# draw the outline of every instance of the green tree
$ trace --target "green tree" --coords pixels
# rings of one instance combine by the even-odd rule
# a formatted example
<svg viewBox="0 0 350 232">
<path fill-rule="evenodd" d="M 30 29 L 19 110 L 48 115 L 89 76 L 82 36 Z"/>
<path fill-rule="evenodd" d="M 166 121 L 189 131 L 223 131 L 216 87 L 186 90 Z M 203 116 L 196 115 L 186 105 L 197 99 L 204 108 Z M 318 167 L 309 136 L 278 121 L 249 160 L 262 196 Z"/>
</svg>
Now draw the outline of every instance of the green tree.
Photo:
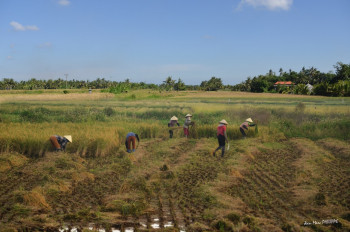
<svg viewBox="0 0 350 232">
<path fill-rule="evenodd" d="M 201 84 L 202 89 L 206 90 L 207 91 L 216 91 L 223 88 L 223 86 L 221 78 L 212 77 L 209 81 L 203 81 Z"/>
<path fill-rule="evenodd" d="M 331 81 L 331 83 L 335 83 L 341 80 L 350 80 L 350 64 L 345 64 L 341 62 L 337 62 L 337 64 L 333 66 L 336 70 L 336 74 L 335 76 Z"/>
<path fill-rule="evenodd" d="M 15 81 L 11 78 L 4 78 L 3 81 L 2 85 L 4 89 L 10 90 L 14 88 L 15 88 L 16 84 L 17 84 L 16 81 Z"/>
<path fill-rule="evenodd" d="M 306 85 L 304 84 L 297 84 L 299 85 L 295 86 L 294 91 L 295 94 L 306 95 L 307 95 L 309 91 Z"/>
<path fill-rule="evenodd" d="M 186 89 L 185 83 L 179 78 L 177 82 L 175 83 L 174 88 L 176 91 L 182 91 Z"/>
<path fill-rule="evenodd" d="M 166 90 L 169 91 L 173 90 L 175 85 L 175 79 L 174 81 L 170 75 L 169 78 L 168 76 L 164 82 L 163 80 L 164 85 Z"/>
<path fill-rule="evenodd" d="M 269 83 L 266 78 L 263 77 L 265 76 L 261 76 L 259 77 L 255 77 L 252 79 L 251 88 L 251 92 L 267 92 L 269 85 Z"/>
</svg>

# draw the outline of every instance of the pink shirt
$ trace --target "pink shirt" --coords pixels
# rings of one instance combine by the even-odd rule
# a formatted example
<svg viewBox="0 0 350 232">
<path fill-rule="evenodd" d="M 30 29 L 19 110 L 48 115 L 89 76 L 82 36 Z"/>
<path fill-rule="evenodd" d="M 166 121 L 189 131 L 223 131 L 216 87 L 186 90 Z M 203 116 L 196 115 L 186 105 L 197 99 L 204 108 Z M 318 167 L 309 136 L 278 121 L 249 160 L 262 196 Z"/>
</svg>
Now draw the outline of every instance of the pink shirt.
<svg viewBox="0 0 350 232">
<path fill-rule="evenodd" d="M 248 129 L 249 127 L 249 123 L 247 122 L 245 122 L 241 124 L 240 127 L 240 128 L 245 129 L 249 130 Z"/>
<path fill-rule="evenodd" d="M 222 124 L 220 124 L 217 128 L 217 135 L 221 135 L 219 134 L 224 135 L 224 133 L 226 130 L 226 125 Z"/>
</svg>

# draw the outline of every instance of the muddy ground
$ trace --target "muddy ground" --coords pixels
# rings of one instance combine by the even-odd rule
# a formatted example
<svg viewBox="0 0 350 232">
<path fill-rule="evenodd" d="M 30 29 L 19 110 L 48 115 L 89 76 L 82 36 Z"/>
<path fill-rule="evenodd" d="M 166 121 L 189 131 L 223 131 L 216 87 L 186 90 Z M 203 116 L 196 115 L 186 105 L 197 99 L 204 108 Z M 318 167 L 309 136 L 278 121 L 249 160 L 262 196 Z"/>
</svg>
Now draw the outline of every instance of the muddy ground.
<svg viewBox="0 0 350 232">
<path fill-rule="evenodd" d="M 122 150 L 115 151 L 111 154 L 100 157 L 89 158 L 67 153 L 47 153 L 41 158 L 28 158 L 22 155 L 5 153 L 1 154 L 0 163 L 0 231 L 57 231 L 61 230 L 82 231 L 266 231 L 350 231 L 350 143 L 333 139 L 326 139 L 315 141 L 304 139 L 285 139 L 278 141 L 263 141 L 259 138 L 231 141 L 229 150 L 224 157 L 212 156 L 212 152 L 217 145 L 214 139 L 194 139 L 176 138 L 171 140 L 165 139 L 142 140 L 135 153 L 129 154 Z"/>
</svg>

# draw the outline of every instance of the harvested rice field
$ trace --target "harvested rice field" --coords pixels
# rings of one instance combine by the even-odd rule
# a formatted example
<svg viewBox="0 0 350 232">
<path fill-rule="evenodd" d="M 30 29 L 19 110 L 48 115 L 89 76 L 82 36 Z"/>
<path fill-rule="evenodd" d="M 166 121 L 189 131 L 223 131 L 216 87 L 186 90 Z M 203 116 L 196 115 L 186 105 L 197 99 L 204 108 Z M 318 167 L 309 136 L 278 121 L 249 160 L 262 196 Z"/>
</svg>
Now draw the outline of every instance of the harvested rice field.
<svg viewBox="0 0 350 232">
<path fill-rule="evenodd" d="M 122 232 L 143 231 L 350 231 L 350 98 L 342 98 L 225 92 L 163 92 L 139 90 L 115 95 L 94 91 L 91 95 L 81 92 L 64 94 L 57 91 L 29 94 L 19 91 L 10 94 L 8 90 L 0 93 L 0 231 L 118 231 Z M 222 158 L 218 151 L 216 157 L 211 154 L 217 146 L 216 129 L 221 119 L 228 121 L 227 132 L 230 147 Z M 55 152 L 49 140 L 50 135 L 72 135 L 73 141 L 68 144 L 65 152 Z M 141 137 L 135 152 L 127 153 L 125 147 L 125 136 L 131 130 Z M 250 128 L 245 140 L 238 129 L 246 118 L 252 118 L 258 126 Z M 184 137 L 182 126 L 187 113 L 192 114 L 195 125 L 190 128 L 189 138 Z M 174 136 L 170 140 L 167 124 L 172 116 L 178 116 L 180 127 L 174 130 Z"/>
</svg>

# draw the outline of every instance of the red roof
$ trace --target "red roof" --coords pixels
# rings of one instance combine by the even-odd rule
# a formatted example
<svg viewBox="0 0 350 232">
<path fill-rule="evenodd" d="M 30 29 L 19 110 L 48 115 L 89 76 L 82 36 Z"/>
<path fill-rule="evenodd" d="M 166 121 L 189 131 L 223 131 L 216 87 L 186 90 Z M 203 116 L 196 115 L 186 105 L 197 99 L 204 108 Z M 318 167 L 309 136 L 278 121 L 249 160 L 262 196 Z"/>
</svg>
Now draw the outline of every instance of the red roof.
<svg viewBox="0 0 350 232">
<path fill-rule="evenodd" d="M 290 81 L 285 81 L 287 82 L 282 81 L 278 81 L 274 84 L 277 85 L 291 85 L 294 84 Z"/>
</svg>

